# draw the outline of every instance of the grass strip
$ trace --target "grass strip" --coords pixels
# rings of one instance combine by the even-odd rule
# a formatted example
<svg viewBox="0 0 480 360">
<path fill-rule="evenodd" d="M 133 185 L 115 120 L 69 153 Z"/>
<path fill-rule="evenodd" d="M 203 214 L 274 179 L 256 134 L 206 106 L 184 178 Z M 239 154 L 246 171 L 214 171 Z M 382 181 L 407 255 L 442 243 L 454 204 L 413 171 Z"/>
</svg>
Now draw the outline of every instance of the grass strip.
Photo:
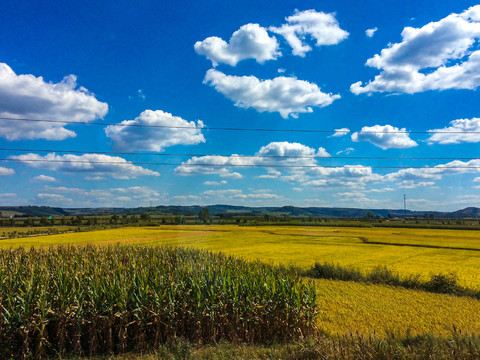
<svg viewBox="0 0 480 360">
<path fill-rule="evenodd" d="M 459 296 L 467 296 L 480 299 L 480 291 L 477 291 L 459 286 L 457 283 L 457 278 L 454 273 L 444 274 L 436 274 L 431 276 L 430 280 L 426 281 L 422 281 L 419 275 L 415 275 L 403 277 L 384 266 L 377 266 L 372 271 L 365 273 L 356 268 L 351 267 L 349 268 L 338 265 L 340 264 L 324 263 L 315 263 L 314 267 L 308 270 L 294 269 L 290 269 L 290 271 L 299 273 L 303 276 L 313 278 L 360 282 L 389 285 L 403 287 L 409 289 L 413 289 L 436 293 L 448 294 Z"/>
</svg>

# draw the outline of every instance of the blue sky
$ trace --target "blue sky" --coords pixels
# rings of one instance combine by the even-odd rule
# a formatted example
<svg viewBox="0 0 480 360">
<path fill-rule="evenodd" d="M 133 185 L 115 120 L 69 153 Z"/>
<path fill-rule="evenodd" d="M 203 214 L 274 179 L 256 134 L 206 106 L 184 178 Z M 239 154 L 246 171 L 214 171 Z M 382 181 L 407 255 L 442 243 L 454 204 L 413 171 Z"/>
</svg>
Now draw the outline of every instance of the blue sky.
<svg viewBox="0 0 480 360">
<path fill-rule="evenodd" d="M 402 208 L 405 193 L 409 210 L 452 210 L 480 204 L 480 123 L 480 5 L 471 1 L 283 1 L 279 3 L 250 1 L 157 2 L 106 1 L 62 2 L 19 1 L 2 3 L 0 23 L 0 159 L 0 205 L 47 205 L 68 207 L 143 206 L 164 204 L 201 205 L 220 203 L 255 206 L 331 206 L 385 208 Z M 286 130 L 296 129 L 308 132 L 268 131 L 223 131 L 208 128 L 230 128 Z M 18 119 L 50 120 L 58 123 L 25 121 Z"/>
</svg>

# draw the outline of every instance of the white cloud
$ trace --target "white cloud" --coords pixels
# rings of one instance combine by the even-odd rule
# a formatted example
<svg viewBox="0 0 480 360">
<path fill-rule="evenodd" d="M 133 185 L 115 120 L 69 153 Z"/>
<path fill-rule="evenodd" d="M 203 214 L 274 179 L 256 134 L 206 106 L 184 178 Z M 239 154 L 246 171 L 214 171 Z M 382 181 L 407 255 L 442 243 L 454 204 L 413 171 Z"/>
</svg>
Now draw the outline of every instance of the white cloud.
<svg viewBox="0 0 480 360">
<path fill-rule="evenodd" d="M 429 143 L 450 144 L 456 144 L 460 143 L 465 142 L 475 143 L 480 142 L 480 118 L 473 118 L 471 119 L 460 119 L 451 121 L 450 124 L 451 126 L 440 129 L 428 130 L 431 132 L 441 132 L 432 134 L 428 141 Z"/>
<path fill-rule="evenodd" d="M 480 177 L 475 177 L 477 178 L 474 178 L 473 182 L 480 182 Z"/>
<path fill-rule="evenodd" d="M 366 126 L 362 128 L 360 132 L 356 132 L 351 135 L 352 141 L 356 142 L 363 141 L 367 141 L 384 150 L 392 148 L 400 149 L 413 147 L 419 145 L 414 140 L 410 139 L 408 132 L 407 134 L 405 128 L 399 129 L 390 125 L 380 126 L 382 125 L 377 125 L 370 127 Z"/>
<path fill-rule="evenodd" d="M 286 69 L 282 68 L 280 68 L 276 71 L 278 71 L 278 73 L 285 73 Z"/>
<path fill-rule="evenodd" d="M 373 37 L 375 33 L 378 29 L 379 28 L 376 27 L 368 29 L 365 31 L 365 33 L 368 38 L 372 38 Z"/>
<path fill-rule="evenodd" d="M 54 177 L 43 175 L 38 175 L 32 179 L 33 181 L 44 182 L 56 182 L 56 179 Z"/>
<path fill-rule="evenodd" d="M 461 89 L 476 89 L 480 84 L 480 50 L 478 50 L 478 41 L 480 37 L 480 5 L 476 5 L 460 14 L 453 13 L 437 22 L 432 22 L 420 28 L 405 27 L 402 33 L 402 42 L 391 45 L 366 61 L 366 65 L 381 70 L 379 75 L 362 87 L 362 82 L 360 81 L 351 85 L 351 90 L 354 94 L 378 92 L 415 93 L 430 90 Z"/>
<path fill-rule="evenodd" d="M 335 129 L 335 133 L 332 135 L 330 136 L 335 137 L 340 137 L 348 134 L 351 131 L 347 128 L 341 128 L 339 129 Z"/>
<path fill-rule="evenodd" d="M 335 17 L 335 14 L 330 14 L 313 10 L 300 11 L 296 10 L 294 14 L 286 18 L 287 23 L 279 27 L 270 27 L 269 30 L 284 37 L 285 39 L 292 48 L 292 54 L 304 57 L 306 53 L 312 50 L 312 47 L 305 42 L 307 36 L 316 41 L 316 46 L 329 45 L 333 45 L 337 44 L 348 37 L 349 33 L 341 29 L 338 22 Z"/>
<path fill-rule="evenodd" d="M 196 195 L 180 195 L 178 196 L 173 196 L 173 200 L 174 199 L 178 201 L 188 201 L 190 200 L 197 201 L 201 200 L 201 197 Z"/>
<path fill-rule="evenodd" d="M 16 172 L 12 169 L 3 167 L 0 167 L 0 176 L 3 176 L 14 175 L 15 173 Z"/>
<path fill-rule="evenodd" d="M 405 180 L 403 180 L 403 181 L 397 184 L 398 188 L 411 189 L 422 187 L 427 187 L 431 188 L 435 186 L 435 182 L 427 181 L 425 181 Z"/>
<path fill-rule="evenodd" d="M 340 95 L 333 95 L 322 92 L 318 85 L 303 80 L 299 80 L 295 77 L 285 77 L 281 76 L 270 80 L 261 80 L 254 76 L 230 76 L 214 69 L 209 69 L 205 75 L 204 83 L 214 87 L 219 92 L 231 100 L 235 102 L 235 106 L 247 109 L 252 107 L 259 112 L 279 112 L 282 117 L 286 119 L 290 116 L 297 117 L 299 113 L 308 113 L 313 112 L 312 107 L 324 107 L 329 105 L 335 100 L 340 98 Z"/>
<path fill-rule="evenodd" d="M 40 205 L 47 203 L 50 205 L 63 206 L 62 203 L 66 202 L 73 203 L 77 206 L 88 207 L 106 207 L 115 206 L 119 207 L 128 206 L 148 206 L 153 202 L 158 202 L 164 200 L 165 195 L 160 193 L 155 190 L 145 186 L 136 186 L 125 188 L 89 189 L 61 187 L 45 186 L 45 192 L 36 195 L 35 202 Z"/>
<path fill-rule="evenodd" d="M 17 75 L 6 63 L 0 63 L 0 117 L 15 118 L 45 119 L 58 121 L 65 120 L 76 122 L 87 122 L 103 118 L 108 110 L 108 105 L 97 100 L 94 95 L 82 87 L 77 89 L 76 76 L 71 74 L 58 83 L 45 82 L 43 78 L 32 75 Z M 8 140 L 33 139 L 62 140 L 68 138 L 75 137 L 76 133 L 65 128 L 65 124 L 42 122 L 34 122 L 15 120 L 0 120 L 0 136 Z"/>
<path fill-rule="evenodd" d="M 254 191 L 248 194 L 243 193 L 243 191 L 239 189 L 227 189 L 225 190 L 208 190 L 201 193 L 202 197 L 206 197 L 206 201 L 213 201 L 207 199 L 214 198 L 220 200 L 230 199 L 245 200 L 260 200 L 275 199 L 279 199 L 282 197 L 275 194 L 270 193 L 270 190 L 267 189 Z"/>
<path fill-rule="evenodd" d="M 348 155 L 354 151 L 355 151 L 355 149 L 351 147 L 349 147 L 343 150 L 338 151 L 336 154 L 336 155 L 340 155 L 343 154 Z"/>
<path fill-rule="evenodd" d="M 262 64 L 268 60 L 274 60 L 282 54 L 278 51 L 279 45 L 275 37 L 270 37 L 266 29 L 257 24 L 251 23 L 241 26 L 239 30 L 235 31 L 230 39 L 229 43 L 218 37 L 214 36 L 206 38 L 205 40 L 196 42 L 194 46 L 195 51 L 200 55 L 205 55 L 212 63 L 214 67 L 219 63 L 223 63 L 234 66 L 240 61 L 251 58 Z"/>
<path fill-rule="evenodd" d="M 325 179 L 321 179 L 323 180 L 315 180 L 304 182 L 303 185 L 318 187 L 319 186 L 323 186 L 327 185 L 327 180 Z"/>
<path fill-rule="evenodd" d="M 228 183 L 226 180 L 221 180 L 223 181 L 206 181 L 202 184 L 209 186 L 217 186 L 224 185 Z"/>
<path fill-rule="evenodd" d="M 279 179 L 285 181 L 302 184 L 307 183 L 312 186 L 322 186 L 328 184 L 351 187 L 359 184 L 362 185 L 369 182 L 378 182 L 383 180 L 383 176 L 372 172 L 372 168 L 360 165 L 349 165 L 334 167 L 323 167 L 319 165 L 317 157 L 329 157 L 329 153 L 323 148 L 315 149 L 299 143 L 279 142 L 272 142 L 255 153 L 255 157 L 239 157 L 235 155 L 227 156 L 220 156 L 214 155 L 191 158 L 175 169 L 175 174 L 183 176 L 209 174 L 217 174 L 222 178 L 232 173 L 232 169 L 250 166 L 260 167 L 265 166 L 267 173 L 256 177 L 263 179 Z M 280 168 L 271 168 L 267 166 L 280 166 Z M 218 166 L 206 166 L 206 164 L 214 164 Z"/>
<path fill-rule="evenodd" d="M 402 169 L 396 172 L 385 175 L 384 178 L 387 181 L 422 180 L 426 179 L 429 180 L 440 180 L 443 175 L 454 175 L 472 173 L 480 173 L 480 160 L 475 159 L 465 162 L 457 160 L 445 164 L 441 164 L 433 167 L 412 168 Z"/>
<path fill-rule="evenodd" d="M 42 204 L 50 204 L 57 205 L 67 203 L 71 203 L 74 201 L 70 198 L 68 198 L 60 194 L 42 193 L 40 193 L 36 195 L 36 202 L 40 202 Z"/>
<path fill-rule="evenodd" d="M 317 150 L 299 143 L 279 142 L 272 142 L 265 146 L 255 153 L 255 157 L 247 157 L 234 154 L 230 156 L 223 156 L 213 155 L 198 157 L 193 157 L 175 169 L 175 173 L 182 176 L 206 174 L 217 174 L 223 177 L 228 177 L 235 173 L 230 168 L 251 166 L 272 165 L 278 165 L 287 166 L 291 165 L 298 166 L 314 166 L 316 163 L 312 156 L 327 157 L 331 156 L 325 149 L 321 147 Z M 269 174 L 260 177 L 265 178 L 272 178 L 277 177 L 281 173 L 274 169 L 268 169 Z M 207 166 L 204 164 L 211 164 L 216 166 Z"/>
<path fill-rule="evenodd" d="M 157 172 L 137 166 L 122 158 L 100 154 L 94 154 L 74 155 L 70 154 L 62 155 L 58 155 L 52 152 L 44 156 L 36 154 L 30 153 L 25 155 L 11 156 L 11 158 L 22 162 L 31 167 L 71 173 L 83 173 L 89 176 L 98 176 L 107 175 L 116 179 L 128 179 L 135 178 L 139 176 L 159 176 Z"/>
<path fill-rule="evenodd" d="M 146 110 L 133 120 L 125 120 L 119 124 L 128 126 L 107 126 L 105 130 L 106 135 L 114 141 L 114 147 L 119 150 L 146 150 L 159 152 L 170 146 L 179 145 L 194 145 L 206 141 L 200 129 L 205 126 L 200 119 L 196 125 L 194 121 L 189 122 L 179 117 L 163 111 L 159 110 L 154 111 L 150 110 Z M 178 127 L 176 128 L 167 128 L 169 127 Z"/>
</svg>

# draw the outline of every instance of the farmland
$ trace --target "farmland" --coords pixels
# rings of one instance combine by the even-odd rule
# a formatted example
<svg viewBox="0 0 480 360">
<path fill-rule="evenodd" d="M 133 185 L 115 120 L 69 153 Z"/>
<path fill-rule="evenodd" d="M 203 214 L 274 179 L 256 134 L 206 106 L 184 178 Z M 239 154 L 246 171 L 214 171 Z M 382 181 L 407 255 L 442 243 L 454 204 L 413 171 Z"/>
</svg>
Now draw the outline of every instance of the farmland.
<svg viewBox="0 0 480 360">
<path fill-rule="evenodd" d="M 134 244 L 157 247 L 169 246 L 200 249 L 218 252 L 251 261 L 258 260 L 271 265 L 296 266 L 305 269 L 311 268 L 316 262 L 328 262 L 357 268 L 362 271 L 367 272 L 380 265 L 385 266 L 403 276 L 418 275 L 426 279 L 433 274 L 456 273 L 460 285 L 472 289 L 480 289 L 480 278 L 477 270 L 480 265 L 480 246 L 479 233 L 475 231 L 383 228 L 313 227 L 264 227 L 206 226 L 169 226 L 138 228 L 127 228 L 16 239 L 5 239 L 0 242 L 2 248 L 18 247 L 72 245 L 110 245 L 115 244 L 130 245 Z M 314 281 L 317 294 L 318 314 L 317 325 L 320 331 L 333 336 L 349 334 L 353 332 L 367 336 L 374 334 L 381 337 L 389 333 L 400 335 L 429 333 L 440 336 L 450 335 L 454 328 L 468 334 L 480 334 L 480 301 L 470 297 L 460 297 L 382 285 L 319 279 Z"/>
<path fill-rule="evenodd" d="M 303 268 L 310 268 L 317 262 L 327 262 L 354 267 L 366 272 L 380 265 L 385 266 L 403 276 L 418 275 L 426 279 L 432 274 L 455 273 L 461 286 L 473 289 L 480 289 L 480 275 L 477 270 L 480 266 L 480 235 L 479 231 L 459 230 L 379 228 L 317 227 L 279 227 L 267 226 L 263 227 L 215 226 L 162 226 L 158 227 L 110 229 L 111 230 L 56 235 L 31 238 L 2 240 L 0 244 L 2 248 L 25 246 L 44 246 L 66 244 L 130 244 L 183 246 L 220 252 L 250 260 L 258 260 L 275 265 L 297 266 Z"/>
</svg>

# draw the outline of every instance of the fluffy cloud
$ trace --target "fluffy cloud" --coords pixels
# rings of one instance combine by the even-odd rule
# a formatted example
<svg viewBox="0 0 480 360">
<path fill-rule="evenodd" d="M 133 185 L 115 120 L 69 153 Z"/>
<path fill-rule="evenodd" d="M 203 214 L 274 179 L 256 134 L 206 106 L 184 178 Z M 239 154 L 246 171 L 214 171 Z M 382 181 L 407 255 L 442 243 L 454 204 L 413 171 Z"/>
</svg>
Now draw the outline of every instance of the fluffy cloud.
<svg viewBox="0 0 480 360">
<path fill-rule="evenodd" d="M 368 38 L 372 38 L 373 37 L 375 33 L 378 29 L 377 27 L 373 27 L 375 28 L 367 29 L 365 32 L 365 33 Z"/>
<path fill-rule="evenodd" d="M 74 155 L 70 154 L 62 155 L 58 155 L 52 152 L 44 156 L 36 154 L 31 153 L 23 155 L 11 156 L 11 158 L 24 163 L 30 167 L 73 173 L 82 173 L 95 176 L 107 175 L 117 179 L 128 179 L 135 178 L 139 176 L 159 176 L 157 172 L 134 165 L 122 158 L 100 154 L 94 154 Z"/>
<path fill-rule="evenodd" d="M 38 182 L 56 182 L 56 179 L 54 177 L 43 175 L 39 175 L 35 177 L 31 180 Z"/>
<path fill-rule="evenodd" d="M 194 145 L 206 141 L 200 129 L 205 126 L 200 119 L 196 125 L 194 121 L 189 122 L 179 117 L 160 110 L 154 111 L 150 110 L 146 110 L 133 120 L 126 120 L 119 123 L 126 126 L 108 126 L 105 130 L 106 135 L 114 141 L 114 147 L 119 150 L 146 150 L 159 152 L 170 146 L 179 145 Z"/>
<path fill-rule="evenodd" d="M 450 144 L 456 144 L 460 143 L 465 142 L 475 143 L 480 142 L 480 118 L 474 118 L 470 119 L 462 119 L 454 120 L 450 122 L 450 126 L 442 129 L 429 130 L 432 132 L 439 132 L 434 134 L 427 140 L 431 143 Z"/>
<path fill-rule="evenodd" d="M 47 203 L 51 205 L 63 206 L 64 202 L 75 203 L 75 206 L 92 207 L 107 207 L 114 206 L 118 207 L 129 206 L 148 206 L 152 202 L 158 202 L 164 200 L 165 196 L 159 193 L 155 190 L 145 186 L 136 186 L 125 188 L 89 189 L 60 187 L 45 186 L 44 192 L 37 194 L 35 198 L 35 202 L 41 204 Z"/>
<path fill-rule="evenodd" d="M 230 168 L 240 167 L 252 167 L 265 165 L 270 166 L 278 165 L 287 167 L 292 166 L 315 166 L 316 162 L 313 156 L 324 157 L 329 157 L 330 155 L 325 149 L 321 147 L 317 150 L 299 143 L 279 142 L 273 142 L 263 147 L 252 157 L 247 157 L 234 154 L 230 156 L 223 156 L 213 155 L 191 158 L 175 169 L 175 173 L 182 176 L 208 174 L 217 174 L 223 177 L 229 177 L 229 174 L 239 174 L 232 171 Z M 281 173 L 273 169 L 269 169 L 269 175 L 262 177 L 267 178 L 276 177 Z"/>
<path fill-rule="evenodd" d="M 408 132 L 407 134 L 405 128 L 399 129 L 390 125 L 380 126 L 379 124 L 371 127 L 366 126 L 362 128 L 360 132 L 356 132 L 351 135 L 351 137 L 354 142 L 367 141 L 384 150 L 392 148 L 400 149 L 413 147 L 419 145 L 414 140 L 410 139 Z"/>
<path fill-rule="evenodd" d="M 11 175 L 15 174 L 15 171 L 13 169 L 2 167 L 0 167 L 0 176 L 4 176 Z"/>
<path fill-rule="evenodd" d="M 305 43 L 305 39 L 309 36 L 316 41 L 316 46 L 329 45 L 333 45 L 337 44 L 348 37 L 349 33 L 341 29 L 338 22 L 333 14 L 324 13 L 313 10 L 300 11 L 296 10 L 294 14 L 285 19 L 287 23 L 279 27 L 270 27 L 269 30 L 284 37 L 285 39 L 292 48 L 292 54 L 304 57 L 306 53 L 312 50 L 311 46 Z"/>
<path fill-rule="evenodd" d="M 82 87 L 77 89 L 76 76 L 71 74 L 58 83 L 45 82 L 43 78 L 32 75 L 17 75 L 6 63 L 0 63 L 0 117 L 57 120 L 55 121 L 66 120 L 76 122 L 87 122 L 102 118 L 106 115 L 108 108 L 107 104 L 98 101 L 93 94 Z M 67 129 L 62 124 L 43 122 L 12 121 L 0 120 L 0 136 L 9 140 L 34 139 L 61 140 L 76 136 L 75 132 Z"/>
<path fill-rule="evenodd" d="M 59 194 L 44 193 L 40 193 L 35 196 L 35 200 L 43 205 L 44 204 L 50 204 L 64 206 L 60 204 L 64 204 L 67 203 L 71 203 L 74 201 L 70 198 L 68 198 L 63 195 Z"/>
<path fill-rule="evenodd" d="M 209 69 L 205 75 L 204 83 L 214 87 L 219 92 L 231 100 L 235 102 L 235 106 L 247 109 L 252 108 L 260 112 L 279 112 L 283 118 L 293 117 L 297 117 L 299 113 L 308 113 L 313 112 L 312 106 L 323 107 L 328 106 L 335 100 L 340 98 L 340 95 L 333 95 L 322 92 L 318 85 L 292 77 L 285 77 L 281 76 L 270 80 L 261 80 L 253 76 L 230 76 L 214 69 Z"/>
<path fill-rule="evenodd" d="M 229 43 L 218 37 L 214 36 L 206 38 L 205 40 L 196 42 L 194 48 L 197 54 L 204 55 L 212 62 L 213 66 L 217 66 L 219 62 L 235 66 L 239 61 L 251 58 L 262 64 L 268 60 L 274 60 L 282 54 L 278 51 L 279 45 L 275 37 L 269 37 L 266 29 L 257 24 L 250 23 L 242 26 L 239 30 L 235 31 L 230 39 Z"/>
<path fill-rule="evenodd" d="M 385 175 L 384 178 L 387 181 L 421 180 L 440 180 L 443 175 L 454 175 L 472 173 L 480 173 L 480 160 L 475 159 L 465 162 L 457 160 L 445 164 L 441 164 L 433 167 L 412 168 L 402 169 L 396 172 Z"/>
<path fill-rule="evenodd" d="M 239 189 L 228 189 L 226 190 L 207 190 L 202 193 L 203 197 L 207 199 L 214 197 L 218 199 L 229 199 L 252 200 L 280 199 L 282 197 L 275 194 L 270 193 L 270 190 L 258 190 L 248 194 L 243 193 L 243 191 Z"/>
<path fill-rule="evenodd" d="M 348 134 L 351 131 L 347 128 L 342 128 L 338 129 L 335 129 L 335 131 L 333 135 L 330 136 L 334 137 L 340 137 Z"/>
<path fill-rule="evenodd" d="M 435 182 L 427 181 L 419 181 L 409 180 L 405 180 L 397 184 L 397 187 L 400 188 L 408 189 L 412 189 L 420 187 L 427 187 L 432 188 L 435 184 Z"/>
<path fill-rule="evenodd" d="M 379 92 L 415 93 L 430 90 L 461 89 L 476 89 L 480 84 L 480 50 L 478 50 L 478 41 L 480 37 L 480 5 L 476 5 L 460 14 L 452 14 L 439 21 L 430 23 L 420 28 L 405 27 L 402 33 L 402 42 L 393 44 L 384 49 L 373 57 L 367 60 L 366 65 L 381 70 L 380 74 L 363 87 L 361 81 L 351 85 L 351 90 L 354 94 Z"/>
<path fill-rule="evenodd" d="M 227 184 L 227 181 L 225 180 L 221 180 L 223 181 L 206 181 L 202 184 L 209 186 L 218 186 Z"/>
</svg>

